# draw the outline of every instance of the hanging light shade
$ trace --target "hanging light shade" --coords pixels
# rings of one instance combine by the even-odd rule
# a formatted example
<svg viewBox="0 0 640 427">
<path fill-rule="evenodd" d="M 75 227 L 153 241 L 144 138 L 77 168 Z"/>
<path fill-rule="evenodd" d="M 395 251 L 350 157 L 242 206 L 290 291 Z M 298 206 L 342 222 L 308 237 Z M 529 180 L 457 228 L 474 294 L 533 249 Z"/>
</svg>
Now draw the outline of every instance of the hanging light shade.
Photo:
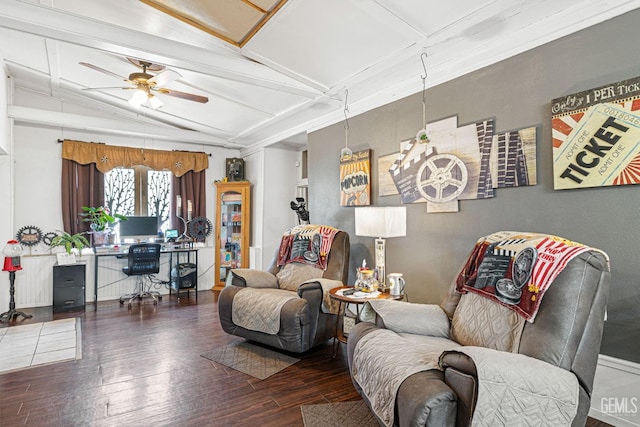
<svg viewBox="0 0 640 427">
<path fill-rule="evenodd" d="M 152 109 L 154 109 L 154 110 L 159 108 L 162 107 L 163 103 L 157 96 L 153 95 L 149 95 L 148 98 L 148 102 Z"/>
<path fill-rule="evenodd" d="M 147 101 L 147 95 L 145 91 L 141 90 L 135 90 L 128 102 L 135 108 L 138 109 Z"/>
</svg>

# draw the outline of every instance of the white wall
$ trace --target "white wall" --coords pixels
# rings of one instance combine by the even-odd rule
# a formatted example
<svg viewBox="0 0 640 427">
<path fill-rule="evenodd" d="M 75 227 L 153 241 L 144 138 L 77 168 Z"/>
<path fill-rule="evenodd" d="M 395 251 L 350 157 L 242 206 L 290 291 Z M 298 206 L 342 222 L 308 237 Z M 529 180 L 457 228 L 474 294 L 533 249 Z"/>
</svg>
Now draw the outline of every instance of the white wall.
<svg viewBox="0 0 640 427">
<path fill-rule="evenodd" d="M 261 254 L 262 242 L 263 204 L 264 158 L 264 151 L 260 150 L 249 155 L 243 157 L 245 164 L 245 179 L 251 182 L 251 204 L 250 255 L 249 262 L 251 268 L 263 269 L 263 262 Z"/>
<path fill-rule="evenodd" d="M 245 178 L 252 182 L 251 244 L 253 257 L 250 261 L 253 268 L 264 269 L 268 267 L 272 259 L 283 232 L 287 229 L 297 224 L 297 217 L 289 206 L 290 201 L 295 200 L 295 194 L 297 177 L 296 164 L 298 150 L 284 146 L 271 146 L 244 156 L 245 164 Z"/>
<path fill-rule="evenodd" d="M 297 176 L 296 163 L 298 151 L 293 149 L 269 147 L 265 149 L 264 202 L 263 214 L 265 219 L 263 226 L 263 234 L 262 257 L 265 268 L 269 265 L 279 245 L 282 234 L 287 229 L 297 225 L 297 215 L 290 208 L 290 202 L 295 200 Z"/>
<path fill-rule="evenodd" d="M 11 81 L 4 66 L 4 62 L 0 61 L 0 107 L 0 199 L 2 208 L 0 210 L 0 251 L 4 248 L 6 241 L 13 237 L 12 232 L 13 228 L 11 223 L 13 203 L 11 197 L 12 184 L 10 147 L 11 143 L 11 123 L 7 115 L 7 105 L 11 99 Z M 8 290 L 9 286 L 8 273 L 0 272 L 0 312 L 4 312 L 8 306 L 9 302 L 9 295 Z M 0 255 L 2 261 L 4 256 Z"/>
</svg>

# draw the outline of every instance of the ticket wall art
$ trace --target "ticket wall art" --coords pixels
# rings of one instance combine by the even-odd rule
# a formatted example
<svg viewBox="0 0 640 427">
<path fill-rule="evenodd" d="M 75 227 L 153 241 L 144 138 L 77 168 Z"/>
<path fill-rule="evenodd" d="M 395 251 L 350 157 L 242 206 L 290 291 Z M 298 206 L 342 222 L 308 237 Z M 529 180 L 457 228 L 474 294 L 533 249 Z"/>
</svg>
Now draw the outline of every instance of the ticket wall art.
<svg viewBox="0 0 640 427">
<path fill-rule="evenodd" d="M 640 77 L 630 79 L 552 100 L 553 164 L 555 190 L 634 184 L 640 183 Z"/>
<path fill-rule="evenodd" d="M 459 127 L 457 125 L 457 116 L 426 125 L 429 143 L 424 143 L 417 138 L 405 142 L 388 169 L 388 177 L 379 180 L 380 187 L 385 189 L 384 195 L 391 194 L 389 180 L 393 183 L 403 203 L 428 203 L 428 212 L 457 211 L 457 200 L 490 198 L 494 196 L 494 189 L 499 188 L 536 185 L 536 127 L 505 132 L 494 133 L 494 120 L 486 120 Z M 389 161 L 387 155 L 378 164 L 385 164 Z"/>
<path fill-rule="evenodd" d="M 354 152 L 350 157 L 340 158 L 340 206 L 365 206 L 370 204 L 370 176 L 371 172 L 370 155 L 370 149 Z"/>
</svg>

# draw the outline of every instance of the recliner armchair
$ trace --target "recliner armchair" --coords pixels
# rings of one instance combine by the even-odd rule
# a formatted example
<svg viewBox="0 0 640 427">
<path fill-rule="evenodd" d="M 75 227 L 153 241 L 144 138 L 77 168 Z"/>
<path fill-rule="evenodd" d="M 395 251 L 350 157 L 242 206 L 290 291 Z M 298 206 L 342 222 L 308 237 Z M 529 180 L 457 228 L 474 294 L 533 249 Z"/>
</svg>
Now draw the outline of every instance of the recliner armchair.
<svg viewBox="0 0 640 427">
<path fill-rule="evenodd" d="M 327 242 L 309 231 L 319 227 L 324 230 L 332 229 L 325 226 L 303 225 L 286 232 L 270 266 L 267 271 L 252 269 L 234 269 L 228 277 L 226 286 L 220 293 L 218 304 L 220 323 L 225 332 L 289 352 L 302 353 L 334 337 L 337 323 L 337 310 L 328 296 L 329 289 L 347 284 L 350 248 L 349 236 L 346 232 L 334 229 L 329 251 L 324 253 Z M 326 263 L 326 269 L 316 268 L 313 264 L 321 258 Z M 298 261 L 281 263 L 287 257 Z"/>
<path fill-rule="evenodd" d="M 602 334 L 610 278 L 607 256 L 602 252 L 590 248 L 571 259 L 548 287 L 532 322 L 526 321 L 506 304 L 497 303 L 472 292 L 460 292 L 462 282 L 478 279 L 478 270 L 487 264 L 476 265 L 478 252 L 474 251 L 458 276 L 453 280 L 448 294 L 440 305 L 414 304 L 398 301 L 375 301 L 370 304 L 376 317 L 356 324 L 350 333 L 347 346 L 350 371 L 354 386 L 374 412 L 381 425 L 425 426 L 503 425 L 510 422 L 527 425 L 584 425 L 587 418 Z M 371 385 L 367 375 L 369 369 L 375 377 L 387 378 L 386 384 Z M 396 391 L 386 389 L 396 378 Z M 517 277 L 513 258 L 508 265 Z M 381 410 L 386 404 L 390 411 Z"/>
</svg>

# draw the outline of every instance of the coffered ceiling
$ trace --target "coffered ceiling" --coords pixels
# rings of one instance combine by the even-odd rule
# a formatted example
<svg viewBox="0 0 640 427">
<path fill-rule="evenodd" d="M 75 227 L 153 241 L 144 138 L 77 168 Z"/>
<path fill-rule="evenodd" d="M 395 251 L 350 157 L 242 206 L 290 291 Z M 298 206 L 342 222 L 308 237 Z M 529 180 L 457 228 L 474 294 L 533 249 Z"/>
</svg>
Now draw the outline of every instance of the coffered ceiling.
<svg viewBox="0 0 640 427">
<path fill-rule="evenodd" d="M 445 3 L 420 0 L 252 0 L 181 1 L 168 0 L 0 0 L 0 54 L 17 90 L 29 91 L 52 100 L 57 107 L 11 104 L 8 113 L 15 121 L 134 135 L 145 133 L 155 137 L 251 150 L 283 141 L 305 143 L 298 135 L 342 120 L 346 88 L 351 116 L 422 90 L 420 54 L 427 53 L 428 88 L 639 7 L 640 0 L 451 0 Z M 128 101 L 132 94 L 129 74 L 142 72 L 126 58 L 158 64 L 172 71 L 161 79 L 174 96 L 156 91 L 163 106 L 155 110 L 145 103 L 138 111 Z M 182 92 L 209 98 L 207 103 L 195 102 L 179 96 Z M 88 111 L 70 106 L 88 107 L 92 114 L 74 114 L 69 111 Z M 157 124 L 150 132 L 149 120 Z M 148 71 L 150 77 L 159 73 Z"/>
</svg>

